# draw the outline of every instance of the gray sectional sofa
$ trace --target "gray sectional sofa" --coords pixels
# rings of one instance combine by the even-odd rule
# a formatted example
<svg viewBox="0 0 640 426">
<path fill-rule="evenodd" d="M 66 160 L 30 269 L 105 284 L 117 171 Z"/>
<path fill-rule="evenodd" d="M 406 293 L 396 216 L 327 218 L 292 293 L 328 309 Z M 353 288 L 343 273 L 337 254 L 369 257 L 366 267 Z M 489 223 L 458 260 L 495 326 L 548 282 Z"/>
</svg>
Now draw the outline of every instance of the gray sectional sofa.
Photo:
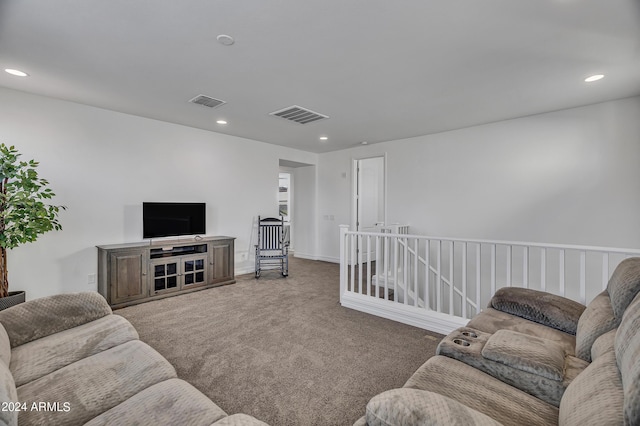
<svg viewBox="0 0 640 426">
<path fill-rule="evenodd" d="M 174 367 L 157 352 L 139 340 L 137 332 L 127 320 L 113 313 L 102 296 L 97 293 L 77 293 L 57 295 L 27 302 L 0 312 L 0 425 L 193 425 L 240 426 L 265 425 L 265 423 L 245 414 L 227 415 L 223 410 L 187 382 L 178 379 Z"/>
<path fill-rule="evenodd" d="M 585 307 L 573 301 L 546 293 L 520 288 L 504 288 L 495 293 L 488 307 L 461 328 L 442 339 L 435 356 L 427 360 L 409 379 L 403 388 L 386 391 L 372 398 L 367 405 L 365 415 L 355 425 L 564 425 L 640 425 L 640 258 L 629 258 L 620 263 L 610 278 L 607 288 Z"/>
</svg>

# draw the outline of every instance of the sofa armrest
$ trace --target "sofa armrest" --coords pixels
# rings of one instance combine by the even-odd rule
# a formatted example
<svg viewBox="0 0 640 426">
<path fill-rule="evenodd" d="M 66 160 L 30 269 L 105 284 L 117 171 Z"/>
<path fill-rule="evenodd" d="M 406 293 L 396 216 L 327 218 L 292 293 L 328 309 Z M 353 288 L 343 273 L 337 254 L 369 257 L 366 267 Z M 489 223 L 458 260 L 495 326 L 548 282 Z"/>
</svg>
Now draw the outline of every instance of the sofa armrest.
<svg viewBox="0 0 640 426">
<path fill-rule="evenodd" d="M 496 378 L 502 382 L 528 393 L 549 404 L 558 407 L 566 388 L 575 375 L 566 369 L 575 367 L 570 358 L 566 357 L 564 348 L 554 341 L 505 329 L 498 330 L 494 335 L 467 327 L 461 327 L 443 338 L 437 347 L 436 354 L 446 356 L 462 362 Z M 580 360 L 574 365 L 578 370 L 585 361 Z"/>
<path fill-rule="evenodd" d="M 56 333 L 82 325 L 103 317 L 112 313 L 111 309 L 106 301 L 98 292 L 82 292 L 56 295 L 28 301 L 0 312 L 0 321 L 6 330 L 9 337 L 10 343 L 12 348 Z"/>
<path fill-rule="evenodd" d="M 564 377 L 565 355 L 563 348 L 555 342 L 509 330 L 499 330 L 486 341 L 481 353 L 484 358 L 508 366 L 512 368 L 541 376 L 551 380 L 562 381 Z"/>
<path fill-rule="evenodd" d="M 578 302 L 560 296 L 545 292 L 524 288 L 506 287 L 498 290 L 494 295 L 489 303 L 489 307 L 516 316 L 571 334 L 575 335 L 579 319 L 586 307 Z"/>
<path fill-rule="evenodd" d="M 414 425 L 440 425 L 447 426 L 453 424 L 475 426 L 497 426 L 502 424 L 492 418 L 465 405 L 455 400 L 433 392 L 408 388 L 401 388 L 384 392 L 372 398 L 367 405 L 365 418 L 367 426 Z"/>
</svg>

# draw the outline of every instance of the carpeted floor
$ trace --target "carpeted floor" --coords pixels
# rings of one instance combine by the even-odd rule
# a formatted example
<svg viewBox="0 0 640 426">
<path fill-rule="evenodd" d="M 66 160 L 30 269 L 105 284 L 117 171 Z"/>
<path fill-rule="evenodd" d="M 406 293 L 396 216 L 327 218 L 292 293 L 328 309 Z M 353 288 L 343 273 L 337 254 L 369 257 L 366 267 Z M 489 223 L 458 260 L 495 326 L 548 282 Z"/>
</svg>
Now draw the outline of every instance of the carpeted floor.
<svg viewBox="0 0 640 426">
<path fill-rule="evenodd" d="M 362 416 L 368 399 L 382 391 L 402 386 L 414 371 L 433 354 L 441 335 L 344 308 L 339 305 L 338 264 L 291 258 L 289 278 L 282 278 L 278 272 L 265 272 L 258 281 L 251 275 L 239 276 L 236 284 L 186 294 L 121 309 L 114 312 L 127 318 L 137 329 L 141 340 L 155 348 L 175 366 L 179 377 L 193 384 L 229 414 L 244 412 L 273 425 L 349 425 Z"/>
</svg>

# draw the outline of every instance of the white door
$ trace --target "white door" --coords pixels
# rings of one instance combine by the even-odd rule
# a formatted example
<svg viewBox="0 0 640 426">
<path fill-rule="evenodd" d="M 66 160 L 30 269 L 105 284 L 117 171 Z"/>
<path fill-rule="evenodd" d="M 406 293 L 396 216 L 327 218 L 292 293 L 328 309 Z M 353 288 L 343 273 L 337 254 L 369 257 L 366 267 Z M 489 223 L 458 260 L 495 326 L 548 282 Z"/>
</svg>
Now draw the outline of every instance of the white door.
<svg viewBox="0 0 640 426">
<path fill-rule="evenodd" d="M 356 161 L 357 172 L 356 197 L 356 228 L 359 231 L 370 232 L 378 232 L 380 226 L 384 225 L 385 219 L 385 189 L 384 157 L 374 157 Z M 360 259 L 366 262 L 368 249 L 365 238 L 363 241 L 363 247 L 359 248 Z M 375 241 L 372 240 L 370 251 L 371 260 L 375 260 Z"/>
</svg>

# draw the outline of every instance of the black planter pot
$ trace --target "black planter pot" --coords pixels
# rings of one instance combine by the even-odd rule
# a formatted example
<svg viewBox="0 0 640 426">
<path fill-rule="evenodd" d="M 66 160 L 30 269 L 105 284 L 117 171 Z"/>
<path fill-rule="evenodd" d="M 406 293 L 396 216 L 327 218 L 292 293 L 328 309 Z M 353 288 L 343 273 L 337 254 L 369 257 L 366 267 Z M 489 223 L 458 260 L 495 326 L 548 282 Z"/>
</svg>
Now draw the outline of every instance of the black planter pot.
<svg viewBox="0 0 640 426">
<path fill-rule="evenodd" d="M 15 291 L 13 292 L 9 292 L 9 296 L 0 298 L 0 310 L 3 310 L 19 304 L 25 302 L 26 298 L 26 291 Z"/>
</svg>

